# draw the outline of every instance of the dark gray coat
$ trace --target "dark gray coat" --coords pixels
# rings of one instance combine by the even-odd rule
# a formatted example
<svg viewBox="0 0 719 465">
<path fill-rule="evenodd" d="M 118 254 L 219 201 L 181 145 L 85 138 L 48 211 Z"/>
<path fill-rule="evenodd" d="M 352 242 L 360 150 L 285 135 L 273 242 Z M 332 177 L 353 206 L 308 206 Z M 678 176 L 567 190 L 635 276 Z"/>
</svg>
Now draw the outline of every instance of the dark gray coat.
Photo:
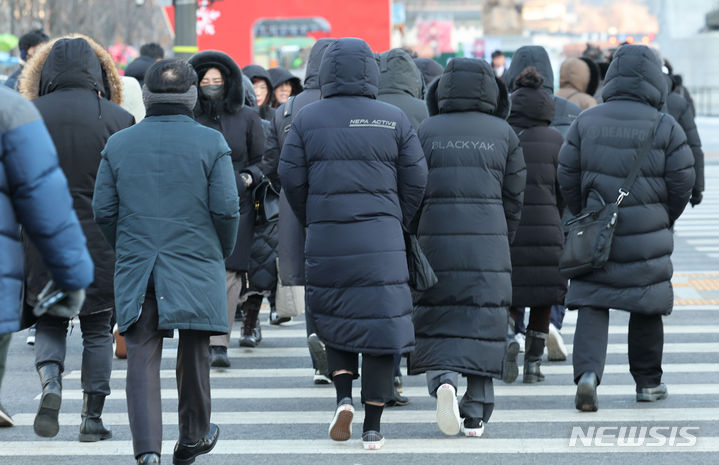
<svg viewBox="0 0 719 465">
<path fill-rule="evenodd" d="M 378 99 L 396 106 L 404 111 L 413 127 L 416 130 L 422 122 L 429 117 L 426 105 L 423 99 L 424 89 L 423 77 L 409 54 L 401 49 L 393 49 L 376 56 L 380 72 L 380 79 Z"/>
<path fill-rule="evenodd" d="M 620 309 L 647 314 L 670 314 L 673 303 L 671 254 L 673 249 L 672 226 L 685 207 L 694 184 L 694 160 L 683 130 L 671 116 L 663 114 L 652 143 L 652 147 L 633 186 L 619 208 L 619 217 L 609 261 L 604 268 L 571 281 L 566 298 L 567 307 L 574 309 L 585 306 Z M 603 94 L 604 103 L 584 111 L 572 126 L 559 155 L 558 178 L 562 194 L 570 211 L 576 215 L 584 206 L 598 207 L 600 201 L 588 192 L 593 188 L 608 202 L 616 200 L 620 186 L 630 170 L 640 145 L 648 135 L 667 94 L 667 85 L 661 72 L 659 61 L 650 49 L 644 46 L 623 46 L 617 52 L 607 73 Z"/>
<path fill-rule="evenodd" d="M 360 39 L 339 39 L 326 49 L 320 68 L 320 82 L 323 99 L 305 107 L 294 120 L 281 154 L 279 174 L 290 205 L 300 221 L 308 227 L 305 246 L 306 304 L 320 339 L 330 347 L 346 351 L 380 355 L 412 351 L 415 344 L 411 319 L 412 305 L 402 228 L 413 219 L 420 204 L 426 183 L 427 167 L 417 136 L 403 112 L 392 105 L 376 101 L 379 74 L 376 62 L 368 45 Z"/>
<path fill-rule="evenodd" d="M 432 370 L 451 370 L 459 373 L 500 377 L 502 369 L 508 313 L 512 298 L 510 242 L 519 224 L 526 174 L 524 161 L 517 136 L 504 119 L 508 112 L 508 101 L 504 84 L 497 80 L 489 64 L 479 59 L 456 58 L 450 62 L 441 77 L 430 86 L 427 96 L 430 118 L 420 126 L 419 135 L 429 167 L 428 183 L 417 227 L 419 241 L 439 280 L 434 287 L 416 296 L 413 319 L 415 328 L 416 348 L 410 359 L 410 375 Z"/>
<path fill-rule="evenodd" d="M 535 67 L 544 79 L 544 88 L 553 98 L 555 102 L 555 114 L 550 126 L 555 128 L 565 137 L 570 126 L 582 110 L 579 106 L 563 98 L 554 95 L 554 75 L 549 57 L 545 49 L 540 46 L 523 46 L 518 49 L 512 57 L 512 60 L 509 68 L 504 75 L 510 92 L 516 90 L 515 80 L 524 69 L 531 66 Z"/>
<path fill-rule="evenodd" d="M 226 333 L 228 328 L 224 260 L 234 249 L 239 218 L 238 199 L 229 148 L 221 133 L 204 126 L 185 115 L 147 116 L 142 122 L 111 137 L 102 153 L 103 157 L 97 177 L 93 206 L 96 221 L 116 253 L 115 284 L 117 319 L 120 332 L 124 332 L 138 319 L 151 273 L 158 304 L 158 329 L 186 329 Z"/>
</svg>

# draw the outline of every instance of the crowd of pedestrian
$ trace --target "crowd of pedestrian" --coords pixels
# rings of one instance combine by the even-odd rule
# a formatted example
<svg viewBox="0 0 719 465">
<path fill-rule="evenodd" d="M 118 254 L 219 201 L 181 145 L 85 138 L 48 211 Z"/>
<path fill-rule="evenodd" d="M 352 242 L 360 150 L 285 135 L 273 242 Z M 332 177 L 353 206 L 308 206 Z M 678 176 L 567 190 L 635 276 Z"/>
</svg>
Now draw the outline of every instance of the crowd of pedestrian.
<svg viewBox="0 0 719 465">
<path fill-rule="evenodd" d="M 0 252 L 11 259 L 0 262 L 0 382 L 3 376 L 10 334 L 35 325 L 35 363 L 42 390 L 33 430 L 43 438 L 58 434 L 68 324 L 78 316 L 83 340 L 80 441 L 96 442 L 113 436 L 101 420 L 114 355 L 127 359 L 126 396 L 136 463 L 160 464 L 163 425 L 159 367 L 164 339 L 179 331 L 177 370 L 179 435 L 172 463 L 188 464 L 214 447 L 221 432 L 211 421 L 210 369 L 231 367 L 228 354 L 234 321 L 241 320 L 240 347 L 257 347 L 262 341 L 260 309 L 265 298 L 270 304 L 270 325 L 290 320 L 276 311 L 278 285 L 304 288 L 304 316 L 315 384 L 333 384 L 337 395 L 328 435 L 337 442 L 351 439 L 354 413 L 353 380 L 360 378 L 364 419 L 361 438 L 365 450 L 384 447 L 381 419 L 385 406 L 406 406 L 400 365 L 406 356 L 408 375 L 425 374 L 428 394 L 436 399 L 437 426 L 444 434 L 480 437 L 495 408 L 493 379 L 511 383 L 519 377 L 519 353 L 524 352 L 522 382 L 542 383 L 541 360 L 564 360 L 568 356 L 560 332 L 565 309 L 579 310 L 572 357 L 578 411 L 595 411 L 607 351 L 609 308 L 630 311 L 628 355 L 638 401 L 659 401 L 668 395 L 662 380 L 663 317 L 672 312 L 672 227 L 686 206 L 700 204 L 704 188 L 703 155 L 690 98 L 666 60 L 647 46 L 623 45 L 606 57 L 590 50 L 561 64 L 557 93 L 550 59 L 543 46 L 523 46 L 509 57 L 497 50 L 491 61 L 456 57 L 444 67 L 398 48 L 375 54 L 361 38 L 321 39 L 310 50 L 303 82 L 286 69 L 238 63 L 221 51 L 201 51 L 186 61 L 165 58 L 161 46 L 147 43 L 121 78 L 108 53 L 88 36 L 72 35 L 51 40 L 40 30 L 20 39 L 23 66 L 0 90 Z M 570 280 L 560 269 L 568 219 L 613 202 L 619 194 L 616 228 L 606 263 Z M 428 288 L 417 286 L 407 262 L 415 240 L 437 282 Z M 0 426 L 12 426 L 12 418 L 0 405 Z M 631 186 L 623 186 L 637 159 L 640 164 Z M 466 378 L 466 391 L 458 401 L 459 376 Z"/>
</svg>

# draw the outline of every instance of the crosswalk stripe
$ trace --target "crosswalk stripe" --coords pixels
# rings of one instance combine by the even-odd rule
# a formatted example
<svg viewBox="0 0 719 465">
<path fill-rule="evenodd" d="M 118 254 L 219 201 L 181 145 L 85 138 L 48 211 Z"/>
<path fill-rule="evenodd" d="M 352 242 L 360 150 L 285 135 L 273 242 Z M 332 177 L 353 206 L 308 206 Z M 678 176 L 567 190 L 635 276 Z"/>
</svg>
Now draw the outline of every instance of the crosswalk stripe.
<svg viewBox="0 0 719 465">
<path fill-rule="evenodd" d="M 241 348 L 229 348 L 228 353 L 229 357 L 248 358 L 284 358 L 309 357 L 309 353 L 307 347 L 282 347 L 278 348 L 257 348 L 253 349 Z M 719 352 L 719 343 L 696 342 L 686 343 L 664 343 L 664 353 L 708 353 Z M 607 354 L 625 354 L 627 350 L 627 344 L 608 344 Z M 162 358 L 176 358 L 177 348 L 170 348 L 162 350 Z M 573 345 L 568 343 L 566 346 L 569 353 L 571 353 Z"/>
<path fill-rule="evenodd" d="M 306 388 L 217 388 L 211 390 L 212 399 L 277 399 L 300 398 L 335 398 L 335 391 L 329 386 Z M 504 385 L 498 384 L 494 386 L 495 396 L 503 397 L 512 396 L 536 396 L 540 397 L 553 396 L 574 396 L 577 388 L 573 385 Z M 669 388 L 670 395 L 719 395 L 719 384 L 672 384 Z M 598 389 L 598 395 L 617 395 L 634 397 L 635 389 L 634 384 L 608 385 L 601 384 Z M 403 395 L 410 397 L 420 397 L 427 396 L 427 387 L 404 387 Z M 63 400 L 81 400 L 84 393 L 80 390 L 63 390 Z M 125 400 L 125 390 L 114 390 L 106 400 Z M 162 399 L 177 399 L 177 389 L 162 389 Z M 39 400 L 39 393 L 34 399 Z M 459 391 L 464 384 L 460 383 Z"/>
<path fill-rule="evenodd" d="M 360 454 L 364 457 L 379 455 L 404 454 L 524 454 L 574 454 L 637 453 L 641 454 L 665 452 L 719 452 L 719 436 L 698 437 L 695 444 L 690 447 L 678 447 L 669 445 L 655 446 L 648 442 L 641 446 L 627 447 L 622 446 L 582 447 L 579 441 L 577 447 L 570 447 L 568 438 L 505 438 L 501 439 L 483 438 L 465 438 L 397 439 L 388 438 L 384 447 L 378 451 L 364 452 L 359 439 L 342 442 L 334 442 L 329 439 L 294 439 L 272 440 L 261 439 L 245 440 L 220 439 L 210 455 L 333 455 L 349 455 Z M 19 441 L 15 442 L 0 442 L 0 449 L 5 456 L 104 456 L 127 455 L 132 449 L 131 441 L 105 441 L 97 443 L 82 443 L 67 441 Z M 169 457 L 175 445 L 175 441 L 162 441 L 162 455 Z"/>
<path fill-rule="evenodd" d="M 309 377 L 313 371 L 309 368 L 279 368 L 257 369 L 211 369 L 211 379 L 240 379 L 263 378 L 282 378 Z M 662 364 L 663 373 L 690 373 L 719 372 L 719 363 L 678 363 L 676 364 Z M 570 364 L 560 365 L 551 363 L 542 365 L 541 369 L 543 373 L 548 375 L 573 374 L 573 368 Z M 604 374 L 629 373 L 629 364 L 605 364 Z M 81 379 L 81 370 L 74 370 L 63 376 L 64 381 Z M 126 370 L 112 370 L 111 379 L 126 379 Z M 175 370 L 161 370 L 160 377 L 164 379 L 175 379 Z"/>
<path fill-rule="evenodd" d="M 546 409 L 497 410 L 492 414 L 491 423 L 584 423 L 607 422 L 658 422 L 665 421 L 680 422 L 687 421 L 700 422 L 715 421 L 719 416 L 719 408 L 690 408 L 602 409 L 590 415 L 573 409 L 569 403 L 566 410 Z M 219 425 L 298 424 L 328 424 L 333 414 L 330 402 L 328 411 L 244 411 L 222 412 L 213 411 L 211 421 Z M 382 424 L 433 424 L 436 420 L 436 410 L 429 410 L 386 409 L 383 413 Z M 102 420 L 106 425 L 119 426 L 129 426 L 128 414 L 124 413 L 103 413 Z M 33 426 L 35 413 L 21 413 L 13 416 L 16 426 Z M 80 414 L 63 414 L 59 418 L 61 426 L 79 426 L 81 421 Z M 163 417 L 163 425 L 178 425 L 178 416 L 176 412 L 164 412 Z M 362 422 L 364 415 L 360 408 L 354 418 L 355 423 Z"/>
</svg>

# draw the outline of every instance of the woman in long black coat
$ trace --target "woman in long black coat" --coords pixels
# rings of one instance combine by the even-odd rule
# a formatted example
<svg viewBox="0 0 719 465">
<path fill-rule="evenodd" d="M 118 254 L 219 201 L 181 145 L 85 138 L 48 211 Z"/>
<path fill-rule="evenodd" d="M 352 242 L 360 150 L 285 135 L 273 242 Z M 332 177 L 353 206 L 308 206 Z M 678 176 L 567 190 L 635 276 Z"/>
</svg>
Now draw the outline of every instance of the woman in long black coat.
<svg viewBox="0 0 719 465">
<path fill-rule="evenodd" d="M 650 149 L 635 181 L 621 204 L 609 260 L 603 268 L 571 280 L 566 299 L 568 309 L 579 309 L 573 352 L 574 380 L 578 384 L 575 404 L 578 410 L 597 411 L 597 386 L 602 379 L 608 339 L 609 308 L 629 311 L 628 355 L 630 371 L 635 381 L 638 401 L 655 401 L 667 397 L 667 387 L 662 383 L 663 315 L 671 314 L 673 302 L 671 253 L 673 249 L 672 226 L 687 205 L 695 180 L 694 159 L 683 130 L 672 117 L 660 112 L 668 91 L 659 60 L 647 46 L 622 46 L 616 53 L 607 73 L 602 96 L 605 103 L 584 111 L 571 126 L 559 156 L 558 178 L 562 194 L 570 211 L 576 215 L 585 207 L 597 209 L 604 202 L 616 201 L 620 187 L 630 171 L 640 146 L 651 136 Z M 656 124 L 656 130 L 652 138 L 651 130 Z"/>
<path fill-rule="evenodd" d="M 418 132 L 429 166 L 428 183 L 418 222 L 417 233 L 421 246 L 439 279 L 436 286 L 416 296 L 413 320 L 415 328 L 416 348 L 410 359 L 410 374 L 426 373 L 429 393 L 437 396 L 437 419 L 440 430 L 449 435 L 457 435 L 462 427 L 466 436 L 479 436 L 494 407 L 492 378 L 501 378 L 509 309 L 512 298 L 510 244 L 519 224 L 525 183 L 525 165 L 517 136 L 505 120 L 509 110 L 508 97 L 504 84 L 496 79 L 490 64 L 478 59 L 456 58 L 450 62 L 442 75 L 428 89 L 427 100 L 430 117 L 422 123 Z M 458 407 L 456 395 L 458 374 L 468 378 L 467 392 Z"/>
<path fill-rule="evenodd" d="M 246 275 L 249 269 L 249 261 L 253 238 L 254 218 L 250 189 L 259 182 L 264 174 L 261 167 L 265 139 L 259 113 L 243 105 L 245 98 L 241 71 L 233 59 L 221 51 L 203 51 L 190 58 L 189 62 L 198 74 L 199 83 L 198 102 L 195 111 L 197 121 L 222 133 L 231 150 L 231 157 L 240 196 L 240 223 L 234 253 L 225 261 L 229 327 L 227 336 L 214 336 L 209 340 L 213 366 L 226 367 L 230 365 L 227 352 L 234 317 L 241 293 L 248 288 Z M 244 302 L 243 309 L 245 317 L 242 330 L 242 338 L 254 339 L 262 295 Z"/>
<path fill-rule="evenodd" d="M 560 275 L 558 265 L 564 239 L 561 224 L 561 198 L 558 194 L 557 176 L 558 154 L 564 139 L 559 132 L 549 126 L 554 116 L 554 99 L 542 89 L 543 77 L 532 66 L 522 72 L 515 81 L 516 91 L 511 94 L 512 110 L 508 121 L 518 135 L 527 168 L 527 178 L 524 202 L 519 229 L 511 247 L 512 267 L 513 309 L 531 307 L 526 337 L 526 349 L 524 359 L 523 383 L 535 383 L 545 379 L 539 370 L 549 328 L 551 306 L 563 304 L 567 284 L 566 279 Z"/>
</svg>

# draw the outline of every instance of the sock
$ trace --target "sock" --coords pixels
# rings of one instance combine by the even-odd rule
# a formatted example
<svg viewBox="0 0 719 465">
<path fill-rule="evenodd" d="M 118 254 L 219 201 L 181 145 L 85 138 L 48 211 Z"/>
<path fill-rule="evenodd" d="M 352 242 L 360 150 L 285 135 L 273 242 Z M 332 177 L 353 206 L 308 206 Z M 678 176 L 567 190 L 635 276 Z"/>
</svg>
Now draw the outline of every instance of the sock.
<svg viewBox="0 0 719 465">
<path fill-rule="evenodd" d="M 352 398 L 352 389 L 353 375 L 348 373 L 341 373 L 343 374 L 334 375 L 332 379 L 336 390 L 337 402 L 338 403 L 343 399 L 347 397 Z"/>
<path fill-rule="evenodd" d="M 380 421 L 384 406 L 379 406 L 368 404 L 366 403 L 364 407 L 365 412 L 365 416 L 363 426 L 363 433 L 371 430 L 379 432 L 380 430 Z"/>
</svg>

